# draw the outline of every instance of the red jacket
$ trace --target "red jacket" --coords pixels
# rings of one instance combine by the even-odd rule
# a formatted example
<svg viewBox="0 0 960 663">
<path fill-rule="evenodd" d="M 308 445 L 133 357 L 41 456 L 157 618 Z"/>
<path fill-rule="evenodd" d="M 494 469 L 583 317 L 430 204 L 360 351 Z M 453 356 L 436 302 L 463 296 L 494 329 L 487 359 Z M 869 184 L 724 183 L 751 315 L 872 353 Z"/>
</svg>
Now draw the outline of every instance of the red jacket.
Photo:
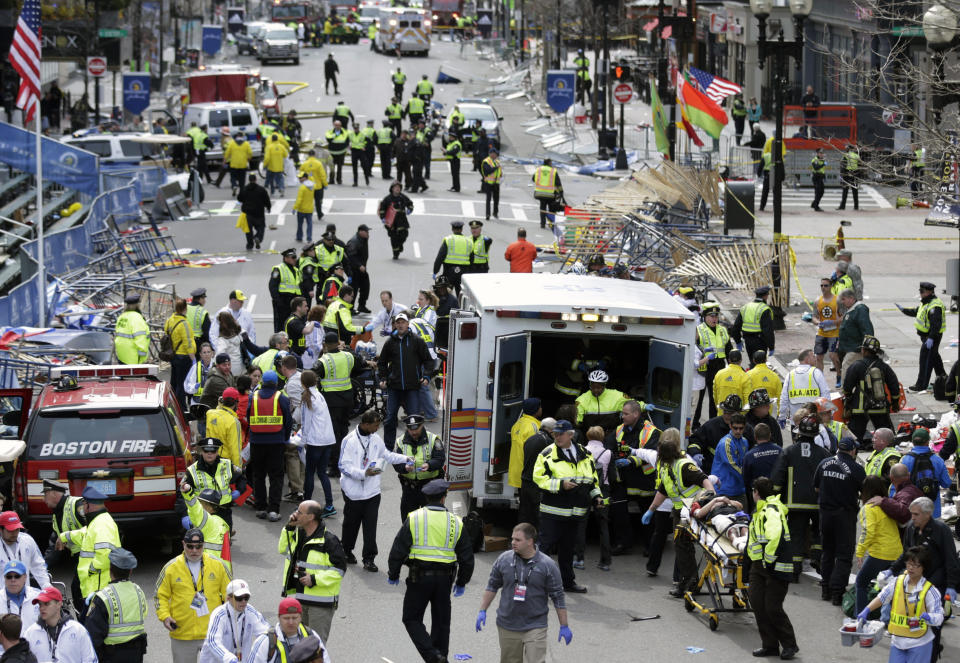
<svg viewBox="0 0 960 663">
<path fill-rule="evenodd" d="M 505 258 L 510 264 L 510 273 L 532 273 L 532 264 L 537 256 L 537 249 L 532 243 L 525 239 L 519 239 L 507 246 L 505 253 Z"/>
<path fill-rule="evenodd" d="M 880 506 L 882 511 L 887 515 L 895 520 L 901 525 L 909 523 L 911 519 L 909 507 L 913 500 L 924 495 L 919 489 L 908 480 L 896 492 L 892 497 L 883 498 Z"/>
</svg>

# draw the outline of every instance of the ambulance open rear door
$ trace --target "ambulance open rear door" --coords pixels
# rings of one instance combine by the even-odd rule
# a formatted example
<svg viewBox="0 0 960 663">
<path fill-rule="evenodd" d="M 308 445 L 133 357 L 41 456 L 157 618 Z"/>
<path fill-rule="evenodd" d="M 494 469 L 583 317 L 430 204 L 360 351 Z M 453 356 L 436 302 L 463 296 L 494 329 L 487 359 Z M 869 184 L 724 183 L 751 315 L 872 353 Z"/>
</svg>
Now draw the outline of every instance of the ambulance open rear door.
<svg viewBox="0 0 960 663">
<path fill-rule="evenodd" d="M 453 310 L 451 314 L 448 342 L 447 374 L 449 379 L 444 386 L 444 415 L 443 438 L 447 444 L 447 478 L 453 490 L 473 490 L 474 469 L 477 432 L 476 421 L 479 376 L 480 334 L 481 318 L 469 311 Z M 457 364 L 457 371 L 451 371 L 454 360 Z"/>
<path fill-rule="evenodd" d="M 655 425 L 662 430 L 672 426 L 684 432 L 686 423 L 684 419 L 688 405 L 683 396 L 687 392 L 684 382 L 690 379 L 688 352 L 688 345 L 653 339 L 650 341 L 646 391 L 647 397 L 646 402 L 654 404 L 655 408 L 650 414 Z"/>
<path fill-rule="evenodd" d="M 492 401 L 492 413 L 490 425 L 489 470 L 489 477 L 494 480 L 500 475 L 507 472 L 510 458 L 510 429 L 522 413 L 522 402 L 527 397 L 529 385 L 530 337 L 529 331 L 497 337 L 492 375 L 487 376 L 493 380 L 487 383 L 487 395 Z"/>
</svg>

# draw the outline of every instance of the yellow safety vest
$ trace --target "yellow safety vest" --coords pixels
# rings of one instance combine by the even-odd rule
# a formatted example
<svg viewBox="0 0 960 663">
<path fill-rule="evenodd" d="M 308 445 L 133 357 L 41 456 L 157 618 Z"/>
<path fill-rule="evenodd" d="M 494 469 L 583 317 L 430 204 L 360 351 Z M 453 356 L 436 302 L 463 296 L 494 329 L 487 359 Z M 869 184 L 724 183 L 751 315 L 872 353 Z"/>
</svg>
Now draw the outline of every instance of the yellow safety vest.
<svg viewBox="0 0 960 663">
<path fill-rule="evenodd" d="M 847 275 L 845 274 L 836 280 L 831 287 L 832 294 L 837 295 L 847 289 L 853 290 L 853 280 Z"/>
<path fill-rule="evenodd" d="M 683 506 L 680 499 L 694 496 L 701 486 L 684 486 L 682 482 L 682 468 L 686 465 L 694 465 L 693 461 L 688 458 L 679 458 L 671 467 L 658 461 L 657 466 L 657 489 L 663 488 L 668 497 L 672 498 L 674 509 L 680 510 Z"/>
<path fill-rule="evenodd" d="M 185 495 L 184 499 L 188 505 L 195 503 L 200 492 L 208 488 L 217 490 L 222 495 L 220 504 L 226 504 L 230 502 L 231 498 L 230 482 L 233 474 L 233 465 L 229 459 L 220 458 L 213 476 L 206 472 L 199 470 L 196 463 L 189 466 L 187 472 L 192 480 L 194 489 Z"/>
<path fill-rule="evenodd" d="M 811 170 L 814 175 L 825 175 L 825 161 L 818 157 L 814 157 L 811 161 Z"/>
<path fill-rule="evenodd" d="M 489 156 L 482 163 L 495 167 L 492 173 L 483 176 L 484 183 L 493 184 L 501 182 L 502 172 L 500 164 Z"/>
<path fill-rule="evenodd" d="M 920 305 L 917 312 L 915 320 L 915 328 L 922 333 L 928 333 L 930 330 L 929 313 L 932 308 L 941 308 L 941 325 L 939 331 L 941 335 L 945 332 L 946 324 L 945 308 L 943 303 L 938 297 L 934 297 L 931 301 Z"/>
<path fill-rule="evenodd" d="M 470 257 L 473 247 L 470 239 L 463 235 L 451 234 L 444 238 L 447 250 L 443 263 L 453 265 L 470 265 Z"/>
<path fill-rule="evenodd" d="M 416 91 L 418 95 L 432 95 L 434 90 L 432 83 L 428 80 L 423 79 L 418 82 Z"/>
<path fill-rule="evenodd" d="M 852 150 L 845 153 L 844 158 L 845 168 L 850 171 L 857 171 L 859 164 L 859 154 Z"/>
<path fill-rule="evenodd" d="M 104 645 L 117 645 L 125 643 L 146 633 L 144 622 L 147 611 L 147 600 L 140 587 L 129 581 L 119 581 L 111 583 L 95 594 L 100 597 L 107 609 L 108 619 L 108 628 L 107 635 L 104 640 Z"/>
<path fill-rule="evenodd" d="M 344 262 L 344 248 L 335 244 L 333 249 L 328 249 L 325 244 L 320 244 L 315 248 L 316 256 L 316 261 L 320 268 L 327 272 L 336 264 Z"/>
<path fill-rule="evenodd" d="M 400 476 L 407 479 L 416 480 L 433 479 L 440 475 L 440 470 L 419 471 L 418 468 L 429 461 L 432 455 L 433 450 L 438 443 L 440 438 L 436 435 L 426 430 L 428 442 L 424 444 L 418 445 L 407 444 L 403 441 L 407 438 L 405 434 L 398 435 L 396 443 L 399 453 L 413 458 L 413 464 L 414 468 L 413 472 L 403 473 Z"/>
<path fill-rule="evenodd" d="M 349 131 L 347 135 L 349 140 L 351 150 L 364 150 L 366 146 L 366 138 L 360 131 Z"/>
<path fill-rule="evenodd" d="M 865 468 L 867 476 L 882 476 L 882 469 L 890 457 L 894 456 L 899 459 L 901 455 L 895 447 L 887 447 L 880 451 L 874 451 L 867 461 Z M 831 422 L 839 424 L 841 422 Z M 839 434 L 835 433 L 839 439 Z"/>
<path fill-rule="evenodd" d="M 200 338 L 202 335 L 202 330 L 203 322 L 209 315 L 205 308 L 199 305 L 191 304 L 187 306 L 187 314 L 186 316 L 191 329 L 195 338 Z"/>
<path fill-rule="evenodd" d="M 482 235 L 472 240 L 473 246 L 473 264 L 488 264 L 488 256 L 486 240 L 487 238 Z"/>
<path fill-rule="evenodd" d="M 413 543 L 407 559 L 424 562 L 443 563 L 451 564 L 456 562 L 456 546 L 462 532 L 462 522 L 459 517 L 442 508 L 423 507 L 409 514 L 408 521 Z"/>
<path fill-rule="evenodd" d="M 376 131 L 377 139 L 377 143 L 380 145 L 385 145 L 392 144 L 393 140 L 393 132 L 391 128 L 387 127 L 384 127 Z"/>
<path fill-rule="evenodd" d="M 195 364 L 197 388 L 193 396 L 198 399 L 202 396 L 203 392 L 204 374 L 204 369 L 202 361 L 197 361 Z M 206 368 L 209 370 L 209 367 Z"/>
<path fill-rule="evenodd" d="M 394 72 L 392 75 L 392 80 L 394 84 L 399 85 L 403 85 L 407 78 L 406 74 L 399 72 Z"/>
<path fill-rule="evenodd" d="M 276 349 L 272 348 L 252 360 L 252 364 L 260 369 L 264 373 L 269 370 L 275 370 L 275 360 L 276 356 L 280 351 Z"/>
<path fill-rule="evenodd" d="M 62 518 L 59 522 L 56 518 L 52 518 L 52 528 L 55 535 L 59 537 L 61 532 L 74 530 L 82 527 L 81 518 L 77 511 L 81 498 L 73 496 L 67 496 L 62 514 Z"/>
<path fill-rule="evenodd" d="M 741 309 L 742 329 L 742 333 L 760 333 L 762 330 L 760 321 L 764 313 L 771 310 L 769 306 L 763 301 L 754 301 L 747 304 Z"/>
<path fill-rule="evenodd" d="M 303 279 L 304 268 L 311 265 L 315 267 L 313 274 L 312 279 L 315 284 L 319 282 L 319 266 L 315 258 L 304 255 L 306 256 L 301 256 L 298 262 L 298 269 Z"/>
<path fill-rule="evenodd" d="M 278 544 L 278 552 L 285 556 L 283 578 L 289 577 L 289 566 L 292 561 L 299 571 L 312 576 L 314 584 L 309 587 L 296 583 L 297 589 L 286 589 L 286 595 L 311 604 L 325 603 L 336 606 L 344 572 L 332 564 L 328 554 L 323 552 L 325 530 L 320 526 L 313 536 L 302 545 L 308 551 L 306 561 L 291 559 L 291 552 L 298 550 L 299 528 L 292 530 L 283 529 Z"/>
<path fill-rule="evenodd" d="M 389 104 L 386 108 L 386 115 L 389 119 L 393 120 L 397 120 L 401 119 L 403 110 L 402 106 L 399 104 Z"/>
<path fill-rule="evenodd" d="M 117 320 L 115 327 L 115 349 L 118 361 L 123 364 L 138 364 L 143 363 L 147 360 L 150 340 L 150 329 L 142 315 L 137 311 L 125 311 Z"/>
<path fill-rule="evenodd" d="M 342 130 L 338 135 L 332 128 L 326 132 L 325 136 L 328 143 L 328 150 L 331 155 L 335 156 L 344 154 L 346 150 L 348 141 L 348 133 Z"/>
<path fill-rule="evenodd" d="M 908 601 L 904 587 L 907 581 L 907 576 L 905 572 L 897 578 L 892 601 L 890 618 L 887 629 L 890 634 L 910 638 L 919 638 L 926 634 L 928 626 L 925 620 L 919 619 L 920 615 L 926 611 L 925 604 L 926 593 L 934 586 L 930 582 L 925 580 L 915 603 Z M 919 623 L 915 629 L 911 629 L 908 624 L 908 619 L 918 619 Z"/>
<path fill-rule="evenodd" d="M 725 349 L 729 341 L 729 335 L 725 327 L 719 324 L 715 327 L 711 329 L 707 323 L 701 323 L 697 328 L 697 344 L 705 355 L 713 352 L 719 360 L 726 357 Z M 699 372 L 707 372 L 707 363 L 697 368 Z"/>
<path fill-rule="evenodd" d="M 422 114 L 424 110 L 425 104 L 423 100 L 418 97 L 413 97 L 408 100 L 407 107 L 407 114 Z"/>
<path fill-rule="evenodd" d="M 917 148 L 914 152 L 915 157 L 911 165 L 915 168 L 922 168 L 925 166 L 922 148 Z"/>
<path fill-rule="evenodd" d="M 278 638 L 276 642 L 277 651 L 280 656 L 280 663 L 287 663 L 287 655 L 286 646 L 282 638 Z M 309 633 L 304 625 L 301 623 L 298 628 L 301 639 L 308 637 Z"/>
<path fill-rule="evenodd" d="M 280 275 L 280 282 L 278 286 L 279 293 L 284 294 L 300 294 L 300 280 L 299 269 L 291 266 L 284 262 L 280 263 L 273 268 L 278 270 Z"/>
<path fill-rule="evenodd" d="M 320 382 L 320 388 L 322 392 L 329 392 L 348 391 L 352 389 L 350 375 L 354 367 L 354 356 L 348 352 L 336 352 L 323 354 L 320 359 L 324 369 L 324 375 Z"/>
<path fill-rule="evenodd" d="M 815 382 L 813 376 L 813 368 L 812 367 L 807 372 L 808 381 L 805 389 L 797 385 L 796 378 L 797 375 L 795 371 L 791 371 L 789 378 L 788 398 L 793 402 L 797 402 L 793 399 L 812 399 L 820 397 L 820 391 Z"/>
<path fill-rule="evenodd" d="M 550 166 L 540 166 L 536 171 L 534 177 L 534 194 L 535 198 L 545 198 L 552 199 L 556 193 L 556 183 L 557 169 Z"/>
<path fill-rule="evenodd" d="M 352 324 L 352 318 L 351 305 L 338 297 L 329 304 L 322 323 L 323 327 L 332 331 L 339 332 L 341 322 L 343 327 L 349 331 L 354 331 Z M 342 314 L 342 318 L 338 321 L 338 314 Z"/>
</svg>

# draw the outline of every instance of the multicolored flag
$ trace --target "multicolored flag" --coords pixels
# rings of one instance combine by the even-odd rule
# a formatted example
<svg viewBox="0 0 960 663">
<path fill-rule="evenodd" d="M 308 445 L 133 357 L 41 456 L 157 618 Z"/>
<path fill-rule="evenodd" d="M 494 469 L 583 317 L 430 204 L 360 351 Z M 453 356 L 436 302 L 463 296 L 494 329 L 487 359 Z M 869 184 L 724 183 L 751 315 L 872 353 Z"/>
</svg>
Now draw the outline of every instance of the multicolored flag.
<svg viewBox="0 0 960 663">
<path fill-rule="evenodd" d="M 703 129 L 714 139 L 719 139 L 722 130 L 728 121 L 727 113 L 716 103 L 699 90 L 687 80 L 683 74 L 678 73 L 677 80 L 677 97 L 685 107 L 686 114 L 692 124 Z"/>
<path fill-rule="evenodd" d="M 666 130 L 668 122 L 664 108 L 658 94 L 655 80 L 653 76 L 649 76 L 649 80 L 651 101 L 652 120 L 655 136 L 655 140 L 658 152 L 669 158 L 669 141 Z"/>
</svg>

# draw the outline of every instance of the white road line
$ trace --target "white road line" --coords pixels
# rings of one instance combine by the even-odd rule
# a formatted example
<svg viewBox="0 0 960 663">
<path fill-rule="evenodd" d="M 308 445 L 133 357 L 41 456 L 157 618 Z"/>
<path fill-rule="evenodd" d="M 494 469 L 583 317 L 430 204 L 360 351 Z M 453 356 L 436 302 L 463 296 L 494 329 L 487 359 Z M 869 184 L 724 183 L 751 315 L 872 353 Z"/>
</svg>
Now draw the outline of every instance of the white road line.
<svg viewBox="0 0 960 663">
<path fill-rule="evenodd" d="M 283 226 L 285 223 L 286 214 L 277 214 L 277 218 L 276 225 L 279 226 Z"/>
<path fill-rule="evenodd" d="M 377 214 L 379 201 L 373 198 L 369 198 L 364 200 L 364 215 L 373 216 Z"/>
<path fill-rule="evenodd" d="M 251 294 L 248 298 L 245 308 L 249 313 L 252 313 L 257 299 L 257 294 Z M 272 250 L 272 245 L 271 248 Z"/>
<path fill-rule="evenodd" d="M 421 215 L 425 214 L 424 207 L 424 199 L 419 198 L 412 199 L 413 207 L 413 214 L 417 215 Z"/>
<path fill-rule="evenodd" d="M 456 203 L 463 203 L 465 202 L 472 203 L 477 201 L 467 200 L 463 196 L 456 198 L 445 197 L 443 198 L 425 197 L 413 198 L 415 204 L 419 201 L 427 202 Z M 338 196 L 332 199 L 332 200 L 338 203 L 347 203 L 357 201 L 368 201 L 367 197 L 342 197 Z M 538 209 L 540 205 L 532 203 L 509 203 L 526 208 Z M 329 209 L 327 204 L 329 200 L 325 198 L 324 205 L 324 210 Z M 273 209 L 274 213 L 283 210 Z M 481 197 L 479 193 L 475 197 Z M 333 192 L 338 189 L 332 189 Z M 812 189 L 810 194 L 812 197 Z"/>
<path fill-rule="evenodd" d="M 270 211 L 274 213 L 278 213 L 282 212 L 285 206 L 289 201 L 289 199 L 278 199 Z"/>
<path fill-rule="evenodd" d="M 461 207 L 463 216 L 471 218 L 476 216 L 474 201 L 462 200 L 461 203 Z"/>
<path fill-rule="evenodd" d="M 881 208 L 886 209 L 892 208 L 891 203 L 887 200 L 873 187 L 869 185 L 864 185 L 860 188 Z"/>
<path fill-rule="evenodd" d="M 332 206 L 333 200 L 327 196 L 322 203 L 322 210 L 324 214 L 330 213 Z"/>
<path fill-rule="evenodd" d="M 229 214 L 235 209 L 238 204 L 237 200 L 229 200 L 224 202 L 221 208 L 224 214 Z"/>
<path fill-rule="evenodd" d="M 418 241 L 414 241 L 413 244 L 413 248 L 414 254 L 417 259 L 421 258 L 421 254 L 420 245 Z"/>
<path fill-rule="evenodd" d="M 277 241 L 273 239 L 270 243 L 268 251 L 274 251 L 276 248 Z"/>
<path fill-rule="evenodd" d="M 522 207 L 518 204 L 514 204 L 510 204 L 513 214 L 514 220 L 520 221 L 524 221 L 528 220 L 528 218 Z"/>
</svg>

